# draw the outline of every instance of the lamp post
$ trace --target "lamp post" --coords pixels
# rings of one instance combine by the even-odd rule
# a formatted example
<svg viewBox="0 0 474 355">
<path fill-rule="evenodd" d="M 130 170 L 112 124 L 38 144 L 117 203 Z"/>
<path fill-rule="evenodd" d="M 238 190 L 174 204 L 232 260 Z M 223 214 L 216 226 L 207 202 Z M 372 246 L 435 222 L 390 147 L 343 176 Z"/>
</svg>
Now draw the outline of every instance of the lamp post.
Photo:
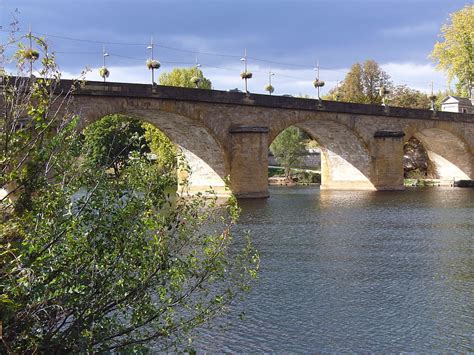
<svg viewBox="0 0 474 355">
<path fill-rule="evenodd" d="M 385 88 L 386 87 L 382 85 L 379 90 L 379 94 L 382 98 L 382 106 L 386 106 L 387 102 L 387 96 L 390 92 L 389 90 Z"/>
<path fill-rule="evenodd" d="M 430 110 L 435 111 L 435 102 L 437 98 L 437 97 L 434 93 L 433 86 L 434 88 L 433 80 L 431 83 L 431 95 L 429 97 L 431 105 Z"/>
<path fill-rule="evenodd" d="M 270 69 L 269 74 L 269 81 L 268 85 L 265 86 L 264 89 L 266 91 L 270 94 L 271 96 L 274 91 L 274 87 L 272 86 L 271 77 L 275 75 Z"/>
<path fill-rule="evenodd" d="M 382 99 L 382 106 L 386 106 L 387 102 L 387 95 L 391 93 L 390 92 L 384 85 L 383 80 L 380 81 L 379 95 Z"/>
<path fill-rule="evenodd" d="M 32 28 L 30 23 L 29 27 L 29 31 L 28 35 L 29 41 L 29 50 L 32 51 Z M 30 60 L 30 77 L 34 76 L 33 75 L 33 63 L 34 59 L 32 57 Z"/>
<path fill-rule="evenodd" d="M 247 71 L 247 61 L 248 63 L 247 56 L 247 49 L 245 49 L 244 56 L 245 57 L 241 58 L 241 61 L 244 62 L 244 72 L 241 73 L 241 78 L 244 79 L 245 83 L 245 91 L 248 95 L 249 92 L 248 91 L 247 80 L 252 78 L 252 73 Z"/>
<path fill-rule="evenodd" d="M 147 68 L 152 71 L 151 72 L 151 77 L 152 85 L 156 85 L 154 78 L 154 70 L 160 68 L 161 64 L 159 61 L 154 59 L 154 48 L 153 35 L 151 38 L 150 45 L 146 48 L 151 51 L 151 58 L 146 61 Z"/>
<path fill-rule="evenodd" d="M 341 95 L 340 94 L 339 89 L 339 85 L 340 81 L 338 79 L 336 82 L 336 90 L 334 95 L 335 101 L 339 101 Z"/>
<path fill-rule="evenodd" d="M 318 106 L 321 107 L 322 105 L 321 99 L 320 96 L 320 88 L 324 86 L 325 84 L 325 82 L 321 80 L 320 79 L 320 72 L 319 59 L 317 62 L 317 65 L 315 69 L 317 72 L 317 77 L 313 82 L 314 87 L 317 88 L 318 102 Z"/>
<path fill-rule="evenodd" d="M 106 51 L 105 46 L 104 44 L 103 49 L 102 55 L 103 59 L 103 65 L 101 69 L 99 71 L 100 76 L 103 78 L 104 82 L 106 82 L 106 79 L 109 77 L 110 73 L 106 66 L 106 57 L 110 56 L 109 55 Z"/>
<path fill-rule="evenodd" d="M 202 79 L 199 75 L 198 77 L 198 68 L 202 67 L 201 66 L 201 65 L 198 61 L 198 60 L 197 56 L 196 56 L 194 68 L 195 72 L 196 76 L 195 74 L 191 79 L 191 82 L 196 86 L 194 87 L 198 88 L 200 83 L 201 83 Z"/>
<path fill-rule="evenodd" d="M 22 49 L 18 54 L 21 55 L 22 59 L 29 62 L 30 79 L 34 77 L 33 72 L 33 63 L 38 59 L 40 55 L 38 51 L 34 49 L 33 50 L 33 45 L 31 25 L 30 24 L 28 33 L 25 37 L 29 39 L 29 45 Z M 48 46 L 44 45 L 44 49 L 47 56 L 47 47 Z"/>
</svg>

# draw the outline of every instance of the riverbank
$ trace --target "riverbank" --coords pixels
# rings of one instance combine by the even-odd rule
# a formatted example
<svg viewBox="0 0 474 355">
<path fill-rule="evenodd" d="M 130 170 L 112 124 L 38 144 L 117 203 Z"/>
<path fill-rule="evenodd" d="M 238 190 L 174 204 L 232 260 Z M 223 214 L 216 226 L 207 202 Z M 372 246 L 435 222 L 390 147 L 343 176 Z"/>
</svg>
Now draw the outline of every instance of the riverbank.
<svg viewBox="0 0 474 355">
<path fill-rule="evenodd" d="M 404 179 L 404 186 L 419 187 L 461 187 L 465 188 L 468 187 L 474 188 L 474 180 L 452 180 L 430 179 Z"/>
<path fill-rule="evenodd" d="M 268 171 L 268 182 L 270 186 L 292 186 L 301 185 L 305 186 L 312 185 L 319 185 L 321 182 L 321 174 L 319 170 L 306 169 L 302 168 L 292 168 L 291 171 L 290 177 L 285 177 L 285 171 L 283 168 L 274 166 L 269 166 Z"/>
</svg>

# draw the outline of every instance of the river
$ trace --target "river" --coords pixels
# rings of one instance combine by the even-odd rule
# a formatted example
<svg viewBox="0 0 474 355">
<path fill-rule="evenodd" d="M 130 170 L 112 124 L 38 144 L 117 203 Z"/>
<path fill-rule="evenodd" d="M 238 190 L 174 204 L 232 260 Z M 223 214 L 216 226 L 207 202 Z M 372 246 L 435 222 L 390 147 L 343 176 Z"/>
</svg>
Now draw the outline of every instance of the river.
<svg viewBox="0 0 474 355">
<path fill-rule="evenodd" d="M 269 200 L 241 200 L 242 214 L 237 231 L 250 230 L 261 257 L 261 269 L 259 279 L 243 300 L 236 300 L 229 313 L 214 321 L 212 327 L 202 329 L 192 345 L 200 352 L 276 352 L 280 353 L 339 352 L 474 352 L 474 189 L 442 188 L 409 189 L 397 192 L 331 192 L 312 187 L 271 187 Z"/>
</svg>

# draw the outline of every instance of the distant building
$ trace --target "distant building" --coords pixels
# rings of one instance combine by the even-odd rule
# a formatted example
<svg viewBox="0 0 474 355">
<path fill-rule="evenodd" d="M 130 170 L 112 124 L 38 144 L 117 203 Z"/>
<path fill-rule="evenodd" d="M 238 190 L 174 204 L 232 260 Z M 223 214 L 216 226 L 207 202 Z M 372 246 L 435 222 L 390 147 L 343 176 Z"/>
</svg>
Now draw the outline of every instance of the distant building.
<svg viewBox="0 0 474 355">
<path fill-rule="evenodd" d="M 474 114 L 474 107 L 473 103 L 470 99 L 454 96 L 447 96 L 441 103 L 441 111 L 451 112 L 464 113 Z"/>
</svg>

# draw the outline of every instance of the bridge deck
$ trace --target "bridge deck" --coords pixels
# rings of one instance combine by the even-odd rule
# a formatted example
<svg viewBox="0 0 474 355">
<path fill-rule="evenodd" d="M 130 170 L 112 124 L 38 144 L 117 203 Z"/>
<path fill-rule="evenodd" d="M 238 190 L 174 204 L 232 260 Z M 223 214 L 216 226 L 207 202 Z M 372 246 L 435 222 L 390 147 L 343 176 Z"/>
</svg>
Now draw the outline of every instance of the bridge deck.
<svg viewBox="0 0 474 355">
<path fill-rule="evenodd" d="M 247 96 L 245 93 L 164 86 L 157 85 L 108 82 L 88 81 L 81 89 L 76 91 L 75 95 L 141 98 L 153 98 L 165 100 L 170 100 L 200 102 L 220 104 L 238 105 L 300 110 L 378 116 L 444 121 L 474 122 L 474 114 L 457 113 L 405 108 L 388 106 L 360 104 L 331 101 L 322 100 L 320 106 L 318 100 L 312 99 L 257 94 L 251 93 Z M 62 80 L 60 90 L 64 92 L 69 90 L 73 82 L 72 80 Z"/>
</svg>

